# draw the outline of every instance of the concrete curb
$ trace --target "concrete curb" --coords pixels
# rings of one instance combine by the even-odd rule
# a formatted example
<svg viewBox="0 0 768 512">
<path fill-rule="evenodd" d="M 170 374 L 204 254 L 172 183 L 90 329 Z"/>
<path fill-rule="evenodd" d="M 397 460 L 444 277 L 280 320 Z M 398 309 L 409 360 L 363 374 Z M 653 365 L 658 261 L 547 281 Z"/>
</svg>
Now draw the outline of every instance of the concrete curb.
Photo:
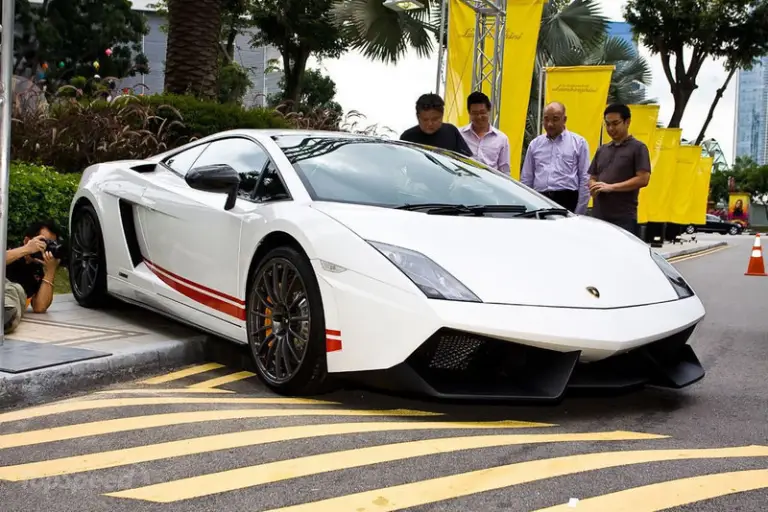
<svg viewBox="0 0 768 512">
<path fill-rule="evenodd" d="M 133 380 L 179 366 L 203 362 L 205 359 L 207 343 L 212 342 L 209 336 L 201 334 L 185 339 L 164 341 L 144 347 L 137 351 L 116 353 L 106 357 L 45 368 L 19 374 L 12 374 L 0 379 L 0 407 L 4 408 L 31 405 L 82 392 L 92 392 L 94 388 Z"/>
<path fill-rule="evenodd" d="M 717 247 L 727 246 L 729 244 L 723 240 L 722 242 L 706 243 L 693 247 L 687 249 L 683 249 L 663 254 L 662 255 L 666 259 L 670 259 L 683 256 L 691 255 L 703 252 L 708 251 Z"/>
</svg>

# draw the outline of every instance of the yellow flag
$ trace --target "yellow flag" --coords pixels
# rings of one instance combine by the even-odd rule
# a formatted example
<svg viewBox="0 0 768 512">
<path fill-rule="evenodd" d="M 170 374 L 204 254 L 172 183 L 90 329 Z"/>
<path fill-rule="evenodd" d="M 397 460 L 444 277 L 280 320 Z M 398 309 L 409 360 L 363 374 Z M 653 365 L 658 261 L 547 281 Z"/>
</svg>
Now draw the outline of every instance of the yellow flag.
<svg viewBox="0 0 768 512">
<path fill-rule="evenodd" d="M 445 98 L 446 108 L 444 118 L 446 122 L 461 126 L 469 122 L 466 104 L 467 97 L 471 92 L 473 69 L 475 22 L 476 16 L 474 10 L 460 0 L 449 0 L 448 21 L 448 46 L 446 58 L 446 75 Z M 486 46 L 490 46 L 492 41 L 487 41 Z"/>
<path fill-rule="evenodd" d="M 552 67 L 546 68 L 545 83 L 545 104 L 555 101 L 562 103 L 566 108 L 567 122 L 567 129 L 584 137 L 589 145 L 589 155 L 591 160 L 600 144 L 601 126 L 613 71 L 616 66 L 603 66 Z"/>
<path fill-rule="evenodd" d="M 693 191 L 688 213 L 688 223 L 700 225 L 706 223 L 706 214 L 708 210 L 709 189 L 714 158 L 702 156 L 699 161 L 693 184 Z"/>
<path fill-rule="evenodd" d="M 544 0 L 506 0 L 506 36 L 504 49 L 501 104 L 493 107 L 501 109 L 499 128 L 510 139 L 511 176 L 519 180 L 523 144 L 539 31 Z M 445 121 L 460 126 L 470 123 L 465 101 L 472 90 L 475 25 L 475 12 L 460 0 L 449 0 L 449 17 L 446 88 L 445 97 L 446 106 Z M 490 59 L 493 55 L 493 42 L 490 36 L 485 43 L 485 53 Z M 483 91 L 490 96 L 490 89 L 483 83 Z"/>
<path fill-rule="evenodd" d="M 676 167 L 671 180 L 671 196 L 669 216 L 668 222 L 679 224 L 687 224 L 691 222 L 689 214 L 693 200 L 695 185 L 695 181 L 701 158 L 701 154 L 702 150 L 701 146 L 681 145 L 678 150 Z"/>
<path fill-rule="evenodd" d="M 651 163 L 652 169 L 651 178 L 646 192 L 648 201 L 647 213 L 649 222 L 670 222 L 670 203 L 674 197 L 671 187 L 677 161 L 677 156 L 681 141 L 682 129 L 678 128 L 658 128 L 656 132 L 653 148 L 650 152 L 652 158 Z"/>
<path fill-rule="evenodd" d="M 544 0 L 507 0 L 506 5 L 507 19 L 501 99 L 501 114 L 499 128 L 510 138 L 510 166 L 512 179 L 520 179 L 522 152 L 530 98 Z"/>
</svg>

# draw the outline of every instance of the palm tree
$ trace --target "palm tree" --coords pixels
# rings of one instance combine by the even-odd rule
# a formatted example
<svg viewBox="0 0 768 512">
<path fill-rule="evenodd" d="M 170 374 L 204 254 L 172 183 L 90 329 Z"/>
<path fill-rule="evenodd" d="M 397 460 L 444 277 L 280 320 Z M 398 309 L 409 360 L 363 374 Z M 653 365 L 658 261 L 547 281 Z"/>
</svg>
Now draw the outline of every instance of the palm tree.
<svg viewBox="0 0 768 512">
<path fill-rule="evenodd" d="M 165 91 L 177 94 L 192 94 L 211 99 L 216 98 L 218 94 L 219 41 L 221 30 L 223 0 L 168 0 L 168 34 L 165 73 Z"/>
</svg>

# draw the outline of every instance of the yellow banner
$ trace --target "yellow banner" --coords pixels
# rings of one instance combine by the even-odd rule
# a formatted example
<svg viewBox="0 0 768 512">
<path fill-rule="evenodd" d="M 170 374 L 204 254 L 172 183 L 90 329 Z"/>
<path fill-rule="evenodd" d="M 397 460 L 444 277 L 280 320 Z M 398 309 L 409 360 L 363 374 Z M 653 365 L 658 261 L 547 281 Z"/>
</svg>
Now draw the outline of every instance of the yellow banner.
<svg viewBox="0 0 768 512">
<path fill-rule="evenodd" d="M 676 167 L 671 180 L 671 195 L 669 209 L 669 222 L 683 225 L 691 222 L 689 214 L 693 200 L 694 194 L 696 176 L 698 171 L 702 150 L 701 146 L 681 145 L 678 150 Z"/>
<path fill-rule="evenodd" d="M 506 34 L 503 63 L 501 104 L 493 107 L 502 109 L 498 128 L 510 138 L 511 177 L 519 180 L 523 145 L 536 52 L 544 0 L 506 0 Z M 445 96 L 446 108 L 445 121 L 460 126 L 470 123 L 465 100 L 471 92 L 474 49 L 475 23 L 475 12 L 460 0 L 449 0 L 449 16 L 446 89 Z M 493 56 L 492 38 L 488 37 L 485 45 L 487 57 Z M 486 85 L 483 91 L 490 96 L 490 90 Z"/>
<path fill-rule="evenodd" d="M 688 214 L 688 223 L 700 225 L 706 223 L 706 214 L 708 209 L 709 190 L 714 157 L 706 157 L 702 156 L 699 161 L 693 185 L 692 197 Z"/>
<path fill-rule="evenodd" d="M 678 128 L 657 128 L 655 134 L 653 148 L 650 152 L 652 169 L 651 178 L 647 190 L 647 222 L 670 222 L 670 204 L 673 198 L 671 186 L 677 162 L 677 155 L 680 145 L 682 129 Z"/>
<path fill-rule="evenodd" d="M 589 155 L 591 160 L 599 146 L 603 116 L 612 76 L 615 66 L 602 66 L 552 67 L 546 68 L 545 83 L 545 104 L 555 101 L 562 103 L 566 108 L 568 130 L 578 134 L 585 138 L 589 145 Z"/>
<path fill-rule="evenodd" d="M 447 32 L 448 44 L 446 55 L 446 71 L 445 100 L 446 106 L 444 120 L 458 126 L 466 125 L 469 121 L 466 103 L 467 97 L 471 93 L 474 50 L 475 20 L 476 16 L 474 10 L 460 0 L 449 0 L 448 9 L 448 28 Z M 490 40 L 486 45 L 491 45 Z"/>
</svg>

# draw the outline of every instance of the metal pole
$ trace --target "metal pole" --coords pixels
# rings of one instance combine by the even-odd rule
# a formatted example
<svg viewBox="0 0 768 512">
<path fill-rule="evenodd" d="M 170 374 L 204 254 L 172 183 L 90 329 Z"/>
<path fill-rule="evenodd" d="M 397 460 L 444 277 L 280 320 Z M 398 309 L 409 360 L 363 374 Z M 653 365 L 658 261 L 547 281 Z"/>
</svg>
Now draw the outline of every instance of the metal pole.
<svg viewBox="0 0 768 512">
<path fill-rule="evenodd" d="M 11 121 L 11 109 L 13 98 L 13 70 L 14 36 L 15 0 L 2 0 L 2 32 L 0 73 L 3 84 L 3 91 L 0 130 L 0 185 L 2 195 L 0 201 L 0 250 L 2 254 L 0 261 L 0 283 L 4 289 L 6 271 L 7 229 L 10 168 L 10 143 Z M 4 341 L 4 320 L 0 326 L 0 347 Z M 0 292 L 0 311 L 4 311 L 4 302 L 5 294 Z"/>
<path fill-rule="evenodd" d="M 438 64 L 436 81 L 435 94 L 440 94 L 440 90 L 444 55 L 443 48 L 443 43 L 445 36 L 445 28 L 447 4 L 451 0 L 442 0 L 440 17 L 439 20 L 440 25 L 439 28 L 438 55 Z"/>
<path fill-rule="evenodd" d="M 537 120 L 536 133 L 537 137 L 540 133 L 542 128 L 542 114 L 544 98 L 543 99 L 544 79 L 545 68 L 542 67 L 539 74 L 539 78 L 537 114 Z"/>
</svg>

